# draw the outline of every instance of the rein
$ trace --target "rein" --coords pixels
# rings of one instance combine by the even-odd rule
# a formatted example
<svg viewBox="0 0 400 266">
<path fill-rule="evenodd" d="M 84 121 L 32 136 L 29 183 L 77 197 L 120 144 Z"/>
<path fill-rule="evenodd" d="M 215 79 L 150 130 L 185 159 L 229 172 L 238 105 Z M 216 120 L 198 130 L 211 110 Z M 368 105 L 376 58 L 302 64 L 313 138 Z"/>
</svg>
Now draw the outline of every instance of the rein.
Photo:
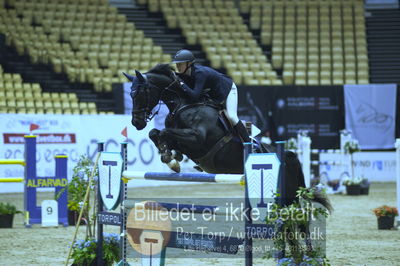
<svg viewBox="0 0 400 266">
<path fill-rule="evenodd" d="M 154 116 L 158 114 L 161 107 L 161 99 L 163 95 L 164 92 L 167 91 L 173 92 L 177 94 L 176 92 L 170 89 L 178 80 L 174 80 L 173 82 L 168 85 L 168 86 L 161 90 L 161 92 L 158 101 L 158 108 L 156 112 L 152 113 L 150 109 L 150 113 L 149 114 L 146 118 L 146 122 L 147 122 L 151 121 L 154 117 Z M 178 97 L 180 103 L 181 101 L 181 100 L 178 93 Z M 147 107 L 149 102 L 148 100 Z M 158 86 L 157 88 L 159 88 Z"/>
</svg>

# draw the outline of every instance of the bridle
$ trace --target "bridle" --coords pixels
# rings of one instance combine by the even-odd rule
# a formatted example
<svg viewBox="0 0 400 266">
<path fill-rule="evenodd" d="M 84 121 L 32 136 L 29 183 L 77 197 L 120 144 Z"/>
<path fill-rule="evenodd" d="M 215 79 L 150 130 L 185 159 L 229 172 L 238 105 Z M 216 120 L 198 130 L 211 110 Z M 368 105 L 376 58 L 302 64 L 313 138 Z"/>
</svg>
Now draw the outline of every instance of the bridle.
<svg viewBox="0 0 400 266">
<path fill-rule="evenodd" d="M 135 116 L 139 114 L 145 113 L 145 120 L 147 124 L 149 122 L 158 114 L 161 107 L 161 100 L 163 96 L 163 94 L 167 91 L 174 93 L 178 96 L 179 102 L 179 106 L 181 102 L 181 98 L 177 92 L 170 88 L 179 81 L 176 77 L 176 75 L 172 70 L 170 76 L 173 80 L 167 87 L 163 88 L 161 88 L 155 85 L 151 84 L 148 83 L 147 77 L 144 73 L 143 76 L 145 79 L 144 83 L 138 85 L 138 88 L 133 92 L 131 92 L 131 96 L 133 100 L 135 99 L 139 92 L 140 86 L 145 86 L 144 90 L 146 101 L 146 105 L 142 108 L 137 109 L 132 111 Z M 161 90 L 159 97 L 157 101 L 158 102 L 158 106 L 157 111 L 153 112 L 151 111 L 155 108 L 150 108 L 150 91 L 151 86 L 155 87 L 159 90 Z"/>
</svg>

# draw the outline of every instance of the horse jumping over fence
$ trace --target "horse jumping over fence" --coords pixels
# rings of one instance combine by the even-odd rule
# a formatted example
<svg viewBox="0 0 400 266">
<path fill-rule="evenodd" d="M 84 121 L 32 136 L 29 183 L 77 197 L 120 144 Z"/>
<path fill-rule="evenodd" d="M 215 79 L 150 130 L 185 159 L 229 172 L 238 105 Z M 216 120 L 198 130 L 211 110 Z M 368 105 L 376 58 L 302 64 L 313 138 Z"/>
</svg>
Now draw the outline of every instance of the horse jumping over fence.
<svg viewBox="0 0 400 266">
<path fill-rule="evenodd" d="M 165 122 L 166 128 L 160 131 L 156 129 L 151 130 L 149 135 L 161 154 L 161 160 L 165 163 L 169 163 L 173 158 L 173 150 L 177 151 L 175 157 L 181 161 L 183 153 L 199 165 L 207 173 L 243 174 L 243 146 L 240 140 L 233 135 L 221 122 L 219 114 L 221 108 L 205 99 L 201 102 L 194 103 L 187 99 L 176 81 L 172 68 L 167 64 L 160 64 L 143 74 L 136 70 L 136 77 L 126 74 L 124 75 L 132 82 L 131 95 L 133 101 L 132 124 L 139 130 L 143 129 L 156 113 L 152 113 L 153 108 L 162 100 L 169 109 L 169 114 Z M 285 162 L 286 171 L 291 189 L 293 198 L 298 187 L 305 187 L 304 178 L 299 161 L 294 153 L 286 151 Z M 274 147 L 270 146 L 263 152 L 275 152 Z"/>
</svg>

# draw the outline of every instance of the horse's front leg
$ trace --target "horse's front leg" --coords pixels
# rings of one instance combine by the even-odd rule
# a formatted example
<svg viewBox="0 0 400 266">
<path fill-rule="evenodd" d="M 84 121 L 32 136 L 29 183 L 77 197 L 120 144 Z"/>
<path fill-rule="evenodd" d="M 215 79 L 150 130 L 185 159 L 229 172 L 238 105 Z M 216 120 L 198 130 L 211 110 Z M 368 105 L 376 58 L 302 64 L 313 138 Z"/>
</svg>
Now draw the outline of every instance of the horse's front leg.
<svg viewBox="0 0 400 266">
<path fill-rule="evenodd" d="M 183 160 L 183 156 L 182 152 L 177 149 L 177 145 L 173 143 L 169 140 L 167 140 L 164 138 L 160 138 L 160 135 L 161 131 L 157 129 L 152 129 L 149 133 L 150 138 L 158 149 L 160 153 L 162 158 L 161 158 L 164 163 L 167 163 L 174 159 L 175 159 L 179 162 Z"/>
<path fill-rule="evenodd" d="M 149 137 L 153 142 L 158 149 L 161 155 L 161 159 L 163 163 L 166 163 L 170 161 L 170 160 L 167 159 L 168 155 L 168 151 L 170 153 L 168 148 L 167 143 L 162 143 L 160 140 L 160 130 L 156 129 L 152 129 L 149 133 Z"/>
<path fill-rule="evenodd" d="M 170 142 L 167 140 L 160 138 L 160 130 L 156 129 L 152 129 L 149 133 L 150 138 L 158 149 L 161 155 L 161 160 L 162 162 L 167 164 L 170 168 L 176 172 L 180 172 L 180 166 L 178 162 L 176 161 L 182 161 L 183 157 L 182 153 L 180 151 L 174 150 Z"/>
<path fill-rule="evenodd" d="M 179 147 L 190 147 L 190 149 L 197 147 L 201 154 L 206 151 L 205 147 L 206 133 L 203 128 L 195 129 L 186 128 L 184 129 L 165 129 L 160 132 L 160 139 L 164 139 L 174 143 L 179 143 Z M 193 167 L 199 171 L 203 171 L 199 165 Z"/>
</svg>

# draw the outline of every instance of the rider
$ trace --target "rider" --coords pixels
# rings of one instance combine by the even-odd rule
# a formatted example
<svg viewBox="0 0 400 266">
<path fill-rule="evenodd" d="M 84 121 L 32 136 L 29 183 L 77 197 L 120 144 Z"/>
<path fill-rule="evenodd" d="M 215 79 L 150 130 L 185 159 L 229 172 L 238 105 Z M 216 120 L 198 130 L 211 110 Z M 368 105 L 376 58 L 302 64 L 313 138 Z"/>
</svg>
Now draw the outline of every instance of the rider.
<svg viewBox="0 0 400 266">
<path fill-rule="evenodd" d="M 210 88 L 208 95 L 216 102 L 225 105 L 225 113 L 239 135 L 244 142 L 251 142 L 247 131 L 244 125 L 239 119 L 237 115 L 238 97 L 237 88 L 232 79 L 217 71 L 209 67 L 196 64 L 194 64 L 195 58 L 191 51 L 183 49 L 176 53 L 172 62 L 176 64 L 179 73 L 181 78 L 180 83 L 183 90 L 191 100 L 198 101 L 202 94 L 206 89 Z"/>
</svg>

